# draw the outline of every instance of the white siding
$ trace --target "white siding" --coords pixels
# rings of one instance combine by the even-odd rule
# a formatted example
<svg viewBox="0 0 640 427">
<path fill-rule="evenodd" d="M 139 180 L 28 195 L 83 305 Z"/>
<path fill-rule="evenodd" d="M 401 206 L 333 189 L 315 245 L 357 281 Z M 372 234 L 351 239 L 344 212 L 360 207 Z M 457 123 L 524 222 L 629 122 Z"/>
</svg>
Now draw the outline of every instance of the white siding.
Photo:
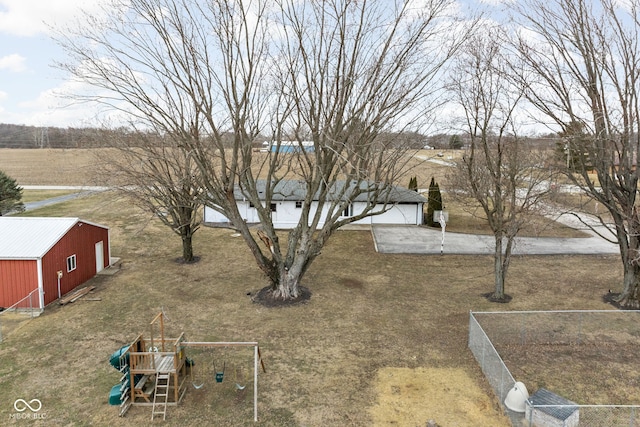
<svg viewBox="0 0 640 427">
<path fill-rule="evenodd" d="M 367 217 L 353 223 L 355 224 L 387 224 L 410 225 L 422 225 L 423 203 L 416 203 L 414 204 L 398 204 L 390 207 L 388 211 L 384 213 Z M 295 227 L 299 220 L 301 209 L 295 207 L 295 201 L 281 201 L 276 203 L 276 212 L 272 212 L 272 220 L 275 228 L 282 229 L 290 229 Z M 249 203 L 245 201 L 238 201 L 238 207 L 241 214 L 248 223 L 255 223 L 259 222 L 256 209 L 249 206 Z M 209 207 L 205 207 L 204 216 L 204 221 L 212 223 L 229 223 L 228 218 Z M 364 208 L 365 202 L 354 202 L 353 207 L 353 214 L 359 214 Z M 319 223 L 319 227 L 323 226 L 327 213 L 328 208 L 324 207 L 322 216 L 323 220 Z M 310 217 L 311 219 L 315 213 L 317 204 L 315 203 L 311 206 Z M 382 209 L 383 205 L 379 205 L 376 210 Z"/>
</svg>

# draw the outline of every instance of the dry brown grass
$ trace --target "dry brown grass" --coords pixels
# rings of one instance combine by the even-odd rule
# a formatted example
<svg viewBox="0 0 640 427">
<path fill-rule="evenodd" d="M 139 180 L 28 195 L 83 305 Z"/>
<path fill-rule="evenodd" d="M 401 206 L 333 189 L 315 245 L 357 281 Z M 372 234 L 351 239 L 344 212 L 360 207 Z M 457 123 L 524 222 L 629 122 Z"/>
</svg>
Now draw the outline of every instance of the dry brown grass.
<svg viewBox="0 0 640 427">
<path fill-rule="evenodd" d="M 180 252 L 180 240 L 150 217 L 113 193 L 105 193 L 29 213 L 33 215 L 69 215 L 110 226 L 112 255 L 123 258 L 123 270 L 115 276 L 93 278 L 95 302 L 84 299 L 63 307 L 51 305 L 42 316 L 19 328 L 0 345 L 0 402 L 0 418 L 9 419 L 16 398 L 41 399 L 46 420 L 33 425 L 144 425 L 150 422 L 150 408 L 133 408 L 124 419 L 117 416 L 117 408 L 107 405 L 108 392 L 120 376 L 108 363 L 109 354 L 148 330 L 148 323 L 161 308 L 170 316 L 166 334 L 175 336 L 183 330 L 190 340 L 259 341 L 268 372 L 259 376 L 259 426 L 361 426 L 424 425 L 429 418 L 446 426 L 505 426 L 509 425 L 471 353 L 466 347 L 469 310 L 608 309 L 600 297 L 622 281 L 618 257 L 581 256 L 515 257 L 508 277 L 507 290 L 514 300 L 507 305 L 491 304 L 481 296 L 492 289 L 492 258 L 487 256 L 442 256 L 386 255 L 375 253 L 369 231 L 339 231 L 305 275 L 304 284 L 314 292 L 309 304 L 272 310 L 252 303 L 247 295 L 266 285 L 243 242 L 226 229 L 203 228 L 195 236 L 195 251 L 202 261 L 191 266 L 174 263 Z M 252 425 L 251 389 L 244 395 L 236 393 L 228 381 L 217 387 L 211 378 L 206 394 L 190 390 L 181 406 L 169 409 L 167 425 Z M 211 356 L 237 366 L 247 355 L 229 352 Z"/>
<path fill-rule="evenodd" d="M 20 185 L 97 185 L 94 179 L 93 168 L 95 161 L 92 150 L 84 149 L 0 149 L 0 169 L 16 181 Z"/>
<path fill-rule="evenodd" d="M 610 216 L 607 211 L 606 207 L 590 198 L 584 194 L 576 193 L 560 193 L 555 195 L 553 201 L 559 206 L 571 211 L 584 212 L 593 215 L 600 215 L 607 219 Z"/>
</svg>

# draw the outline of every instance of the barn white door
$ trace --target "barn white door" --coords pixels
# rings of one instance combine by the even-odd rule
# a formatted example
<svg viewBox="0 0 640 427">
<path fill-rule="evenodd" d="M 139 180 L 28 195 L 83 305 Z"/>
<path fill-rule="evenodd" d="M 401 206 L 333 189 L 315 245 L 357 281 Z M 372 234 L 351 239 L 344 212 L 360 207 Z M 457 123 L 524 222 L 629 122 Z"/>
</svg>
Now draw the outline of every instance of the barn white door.
<svg viewBox="0 0 640 427">
<path fill-rule="evenodd" d="M 95 243 L 95 247 L 96 269 L 96 274 L 104 269 L 104 262 L 103 245 L 103 241 L 102 241 Z"/>
</svg>

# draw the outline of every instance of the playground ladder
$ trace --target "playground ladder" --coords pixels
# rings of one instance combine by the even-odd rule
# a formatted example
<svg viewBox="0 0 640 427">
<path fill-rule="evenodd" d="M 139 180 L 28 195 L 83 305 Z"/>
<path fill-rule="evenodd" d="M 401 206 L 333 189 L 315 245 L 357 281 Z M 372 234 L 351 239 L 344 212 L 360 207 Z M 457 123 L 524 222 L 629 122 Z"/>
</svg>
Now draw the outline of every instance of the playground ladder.
<svg viewBox="0 0 640 427">
<path fill-rule="evenodd" d="M 170 374 L 157 373 L 156 380 L 153 403 L 152 416 L 152 421 L 155 415 L 162 415 L 164 421 L 166 418 L 166 414 L 168 398 L 170 378 Z"/>
<path fill-rule="evenodd" d="M 121 400 L 119 416 L 123 417 L 131 406 L 131 393 L 130 376 L 128 360 L 125 356 L 121 355 L 119 361 L 119 370 L 122 375 L 120 379 L 121 386 L 120 388 L 121 396 Z"/>
<path fill-rule="evenodd" d="M 119 415 L 122 416 L 127 412 L 131 405 L 131 388 L 129 383 L 130 377 L 128 364 L 119 370 L 123 374 L 120 380 L 121 384 L 120 390 L 121 396 L 120 412 Z"/>
</svg>

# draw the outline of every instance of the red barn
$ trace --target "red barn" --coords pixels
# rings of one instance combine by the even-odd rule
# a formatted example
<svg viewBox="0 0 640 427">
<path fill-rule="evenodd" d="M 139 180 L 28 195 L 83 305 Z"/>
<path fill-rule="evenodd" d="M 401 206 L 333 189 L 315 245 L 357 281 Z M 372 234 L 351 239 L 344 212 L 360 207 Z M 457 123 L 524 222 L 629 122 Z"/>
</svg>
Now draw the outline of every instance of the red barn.
<svg viewBox="0 0 640 427">
<path fill-rule="evenodd" d="M 91 278 L 110 264 L 110 252 L 109 231 L 107 227 L 73 218 L 0 217 L 0 307 L 33 308 L 43 309 L 47 305 Z"/>
</svg>

